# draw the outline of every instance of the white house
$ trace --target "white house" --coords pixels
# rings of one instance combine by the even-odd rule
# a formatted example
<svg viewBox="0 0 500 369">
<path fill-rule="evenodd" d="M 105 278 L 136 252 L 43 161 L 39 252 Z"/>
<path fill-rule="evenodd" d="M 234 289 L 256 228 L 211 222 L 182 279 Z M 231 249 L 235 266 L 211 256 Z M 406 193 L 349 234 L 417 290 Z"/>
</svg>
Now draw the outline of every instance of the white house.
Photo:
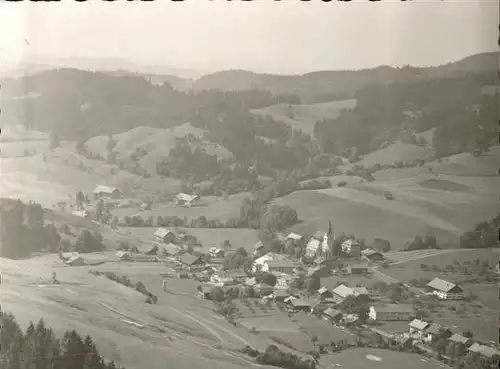
<svg viewBox="0 0 500 369">
<path fill-rule="evenodd" d="M 349 239 L 342 243 L 341 248 L 343 252 L 350 255 L 351 256 L 360 256 L 361 254 L 361 248 L 362 248 L 360 243 L 354 239 Z"/>
<path fill-rule="evenodd" d="M 370 307 L 369 312 L 369 318 L 373 320 L 386 321 L 407 321 L 412 320 L 415 312 L 413 305 L 409 304 L 378 304 Z"/>
<path fill-rule="evenodd" d="M 253 255 L 256 256 L 262 256 L 263 251 L 264 253 L 265 248 L 264 243 L 263 245 L 262 241 L 258 241 L 254 244 L 253 249 Z"/>
<path fill-rule="evenodd" d="M 224 257 L 224 250 L 220 249 L 221 248 L 211 247 L 208 252 L 211 258 L 219 258 Z"/>
<path fill-rule="evenodd" d="M 221 271 L 214 273 L 210 278 L 210 282 L 218 286 L 225 286 L 232 285 L 236 284 L 236 282 L 231 274 L 230 274 L 226 272 Z"/>
<path fill-rule="evenodd" d="M 301 240 L 302 240 L 303 236 L 300 235 L 292 232 L 288 234 L 287 239 L 290 239 L 297 242 Z"/>
<path fill-rule="evenodd" d="M 439 278 L 435 278 L 426 285 L 431 288 L 434 295 L 441 299 L 452 300 L 459 300 L 464 298 L 463 289 L 454 283 L 448 282 Z"/>
<path fill-rule="evenodd" d="M 117 258 L 123 261 L 127 261 L 131 260 L 131 253 L 126 251 L 118 251 L 116 254 Z"/>
<path fill-rule="evenodd" d="M 180 193 L 176 195 L 176 205 L 189 207 L 199 205 L 201 204 L 201 200 L 199 196 L 196 194 L 192 195 L 184 193 Z"/>
<path fill-rule="evenodd" d="M 117 198 L 121 196 L 122 195 L 121 191 L 117 188 L 103 185 L 98 185 L 93 191 L 94 196 L 99 197 L 106 197 Z"/>
<path fill-rule="evenodd" d="M 272 272 L 278 272 L 288 274 L 292 274 L 295 267 L 294 264 L 295 263 L 291 260 L 268 260 L 264 262 L 267 264 L 267 271 Z"/>
<path fill-rule="evenodd" d="M 275 253 L 271 252 L 268 253 L 260 257 L 255 260 L 254 261 L 252 265 L 252 272 L 254 273 L 258 271 L 268 272 L 269 271 L 267 263 L 267 261 L 272 260 L 278 260 L 281 256 Z"/>
<path fill-rule="evenodd" d="M 426 329 L 431 325 L 427 322 L 417 319 L 415 319 L 409 323 L 409 333 L 411 338 L 414 339 L 420 340 L 424 338 L 424 334 Z"/>
<path fill-rule="evenodd" d="M 314 238 L 311 238 L 308 243 L 306 247 L 306 257 L 311 258 L 317 257 L 318 251 L 320 249 L 321 243 L 320 241 Z"/>
<path fill-rule="evenodd" d="M 368 290 L 364 287 L 356 287 L 352 288 L 344 285 L 340 285 L 338 286 L 332 290 L 333 294 L 338 296 L 343 299 L 347 298 L 349 296 L 354 296 L 356 297 L 362 295 L 368 295 Z"/>
<path fill-rule="evenodd" d="M 83 218 L 87 218 L 89 216 L 89 212 L 85 210 L 76 210 L 78 211 L 73 211 L 72 214 L 73 215 Z"/>
</svg>

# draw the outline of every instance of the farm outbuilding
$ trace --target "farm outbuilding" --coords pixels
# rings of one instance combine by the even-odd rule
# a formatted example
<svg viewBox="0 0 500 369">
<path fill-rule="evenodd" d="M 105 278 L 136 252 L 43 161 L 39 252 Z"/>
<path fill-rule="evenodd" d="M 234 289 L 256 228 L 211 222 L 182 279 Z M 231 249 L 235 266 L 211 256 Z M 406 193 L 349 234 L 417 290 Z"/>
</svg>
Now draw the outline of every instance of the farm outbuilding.
<svg viewBox="0 0 500 369">
<path fill-rule="evenodd" d="M 435 278 L 426 285 L 432 290 L 434 295 L 441 299 L 452 300 L 459 300 L 464 298 L 463 289 L 459 286 L 453 283 L 443 280 L 439 278 Z"/>
<path fill-rule="evenodd" d="M 98 185 L 93 191 L 94 196 L 97 197 L 101 197 L 118 198 L 122 196 L 121 190 L 120 192 L 119 188 L 102 185 Z"/>
<path fill-rule="evenodd" d="M 171 230 L 163 228 L 159 228 L 154 234 L 156 242 L 161 243 L 170 243 L 176 240 L 176 236 Z"/>
</svg>

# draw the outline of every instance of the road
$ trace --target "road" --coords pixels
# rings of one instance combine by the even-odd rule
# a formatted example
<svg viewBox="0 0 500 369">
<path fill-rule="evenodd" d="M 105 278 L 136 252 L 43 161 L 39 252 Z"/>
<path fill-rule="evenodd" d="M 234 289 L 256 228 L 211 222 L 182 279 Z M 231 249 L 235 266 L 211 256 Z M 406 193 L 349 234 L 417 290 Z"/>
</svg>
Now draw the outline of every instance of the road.
<svg viewBox="0 0 500 369">
<path fill-rule="evenodd" d="M 395 265 L 407 262 L 423 259 L 429 257 L 448 254 L 453 253 L 466 252 L 470 252 L 477 251 L 477 249 L 448 249 L 444 250 L 436 249 L 425 249 L 427 250 L 404 251 L 396 252 L 392 252 L 384 254 L 384 257 L 391 262 L 391 265 Z"/>
</svg>

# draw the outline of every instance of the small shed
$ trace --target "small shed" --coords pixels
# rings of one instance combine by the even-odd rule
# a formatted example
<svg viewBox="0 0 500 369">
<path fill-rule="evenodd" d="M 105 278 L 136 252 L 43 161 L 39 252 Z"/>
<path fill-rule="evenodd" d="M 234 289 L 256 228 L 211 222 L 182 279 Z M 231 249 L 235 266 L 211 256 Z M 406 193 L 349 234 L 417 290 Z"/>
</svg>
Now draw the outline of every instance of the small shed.
<svg viewBox="0 0 500 369">
<path fill-rule="evenodd" d="M 121 191 L 117 188 L 103 185 L 98 185 L 93 191 L 94 196 L 97 197 L 104 197 L 117 198 L 121 196 L 122 195 Z"/>
<path fill-rule="evenodd" d="M 331 321 L 336 322 L 340 321 L 342 319 L 343 315 L 340 311 L 332 308 L 333 307 L 328 307 L 327 309 L 323 311 L 322 315 L 324 319 Z"/>
<path fill-rule="evenodd" d="M 161 243 L 170 243 L 174 241 L 175 241 L 176 237 L 174 233 L 171 230 L 163 228 L 158 228 L 154 234 L 156 242 Z"/>
<path fill-rule="evenodd" d="M 131 253 L 126 251 L 118 251 L 116 254 L 117 258 L 123 261 L 130 261 L 131 259 Z"/>
</svg>

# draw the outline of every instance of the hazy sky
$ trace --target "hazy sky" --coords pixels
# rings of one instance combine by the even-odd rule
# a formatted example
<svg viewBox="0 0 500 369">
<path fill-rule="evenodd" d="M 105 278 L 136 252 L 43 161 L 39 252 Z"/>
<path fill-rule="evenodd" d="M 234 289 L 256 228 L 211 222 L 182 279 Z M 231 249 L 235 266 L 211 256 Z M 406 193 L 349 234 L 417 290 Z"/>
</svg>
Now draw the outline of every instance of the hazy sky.
<svg viewBox="0 0 500 369">
<path fill-rule="evenodd" d="M 180 2 L 157 0 L 152 3 L 117 1 L 113 3 L 91 0 L 83 3 L 67 0 L 57 3 L 33 3 L 26 1 L 17 3 L 0 3 L 0 60 L 9 65 L 11 61 L 38 55 L 51 58 L 60 57 L 119 58 L 145 64 L 163 64 L 173 67 L 209 70 L 242 69 L 275 73 L 301 73 L 314 70 L 355 69 L 380 65 L 435 65 L 457 60 L 474 53 L 497 50 L 498 28 L 498 0 L 414 0 L 410 2 L 384 0 L 379 3 L 370 3 L 366 0 L 354 0 L 349 3 L 289 0 L 256 0 L 249 2 L 214 0 L 187 0 Z"/>
</svg>

